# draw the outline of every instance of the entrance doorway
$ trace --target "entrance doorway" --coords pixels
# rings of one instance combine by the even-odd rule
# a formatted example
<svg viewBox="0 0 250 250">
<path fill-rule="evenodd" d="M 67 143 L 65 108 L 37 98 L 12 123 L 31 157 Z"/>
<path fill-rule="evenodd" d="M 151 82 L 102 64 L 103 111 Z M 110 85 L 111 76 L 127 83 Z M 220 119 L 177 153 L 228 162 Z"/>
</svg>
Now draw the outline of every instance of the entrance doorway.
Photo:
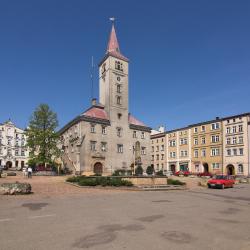
<svg viewBox="0 0 250 250">
<path fill-rule="evenodd" d="M 100 162 L 96 162 L 98 163 L 95 163 L 94 168 L 94 172 L 95 174 L 102 175 L 103 171 L 103 166 Z"/>
<path fill-rule="evenodd" d="M 176 171 L 176 167 L 173 163 L 171 166 L 170 164 L 170 171 L 173 173 L 177 172 Z"/>
<path fill-rule="evenodd" d="M 227 174 L 230 175 L 235 175 L 235 169 L 233 165 L 231 164 L 227 166 Z"/>
<path fill-rule="evenodd" d="M 11 161 L 7 161 L 6 164 L 6 168 L 11 168 L 12 166 L 12 162 Z"/>
<path fill-rule="evenodd" d="M 209 168 L 208 163 L 203 163 L 203 171 L 205 172 L 209 172 Z"/>
</svg>

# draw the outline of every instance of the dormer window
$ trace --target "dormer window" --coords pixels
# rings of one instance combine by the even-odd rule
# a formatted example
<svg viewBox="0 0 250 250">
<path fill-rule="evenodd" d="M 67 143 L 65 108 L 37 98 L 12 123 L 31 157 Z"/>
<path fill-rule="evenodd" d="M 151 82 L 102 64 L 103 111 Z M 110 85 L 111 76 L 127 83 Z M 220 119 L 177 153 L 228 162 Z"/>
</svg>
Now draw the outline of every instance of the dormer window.
<svg viewBox="0 0 250 250">
<path fill-rule="evenodd" d="M 115 61 L 115 69 L 120 70 L 118 71 L 123 71 L 123 66 L 121 62 L 119 61 Z"/>
</svg>

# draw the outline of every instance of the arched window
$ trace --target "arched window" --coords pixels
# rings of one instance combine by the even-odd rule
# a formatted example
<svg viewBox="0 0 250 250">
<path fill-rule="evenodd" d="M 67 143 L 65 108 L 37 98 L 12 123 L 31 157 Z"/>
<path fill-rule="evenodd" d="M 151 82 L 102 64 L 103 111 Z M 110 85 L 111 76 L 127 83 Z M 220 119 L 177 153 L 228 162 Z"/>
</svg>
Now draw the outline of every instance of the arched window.
<svg viewBox="0 0 250 250">
<path fill-rule="evenodd" d="M 115 61 L 115 69 L 122 71 L 123 71 L 123 66 L 121 62 L 119 61 Z"/>
<path fill-rule="evenodd" d="M 121 102 L 121 96 L 117 96 L 117 104 L 119 104 L 120 106 Z"/>
</svg>

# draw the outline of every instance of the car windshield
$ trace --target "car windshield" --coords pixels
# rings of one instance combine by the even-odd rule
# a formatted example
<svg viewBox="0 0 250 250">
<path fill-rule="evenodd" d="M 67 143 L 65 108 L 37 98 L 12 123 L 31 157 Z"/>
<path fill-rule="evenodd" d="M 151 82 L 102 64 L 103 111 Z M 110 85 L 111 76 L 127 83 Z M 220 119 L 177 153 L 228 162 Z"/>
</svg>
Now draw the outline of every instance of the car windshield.
<svg viewBox="0 0 250 250">
<path fill-rule="evenodd" d="M 218 180 L 223 179 L 227 179 L 227 176 L 219 175 L 217 175 L 212 178 L 214 179 L 218 179 L 216 180 L 220 179 Z"/>
</svg>

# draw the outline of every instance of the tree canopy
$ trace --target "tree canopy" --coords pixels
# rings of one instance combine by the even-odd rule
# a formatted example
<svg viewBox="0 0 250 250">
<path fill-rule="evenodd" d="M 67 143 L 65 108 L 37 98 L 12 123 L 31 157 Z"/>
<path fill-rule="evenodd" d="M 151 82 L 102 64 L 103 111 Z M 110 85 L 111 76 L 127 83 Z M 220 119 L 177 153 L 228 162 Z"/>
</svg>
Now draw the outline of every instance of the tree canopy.
<svg viewBox="0 0 250 250">
<path fill-rule="evenodd" d="M 47 104 L 40 104 L 36 109 L 30 118 L 29 125 L 26 131 L 27 139 L 27 145 L 30 151 L 29 162 L 32 166 L 33 165 L 40 163 L 45 165 L 47 163 L 52 163 L 57 156 L 58 158 L 60 151 L 57 146 L 59 138 L 59 134 L 55 131 L 58 126 L 57 114 L 53 112 Z"/>
</svg>

